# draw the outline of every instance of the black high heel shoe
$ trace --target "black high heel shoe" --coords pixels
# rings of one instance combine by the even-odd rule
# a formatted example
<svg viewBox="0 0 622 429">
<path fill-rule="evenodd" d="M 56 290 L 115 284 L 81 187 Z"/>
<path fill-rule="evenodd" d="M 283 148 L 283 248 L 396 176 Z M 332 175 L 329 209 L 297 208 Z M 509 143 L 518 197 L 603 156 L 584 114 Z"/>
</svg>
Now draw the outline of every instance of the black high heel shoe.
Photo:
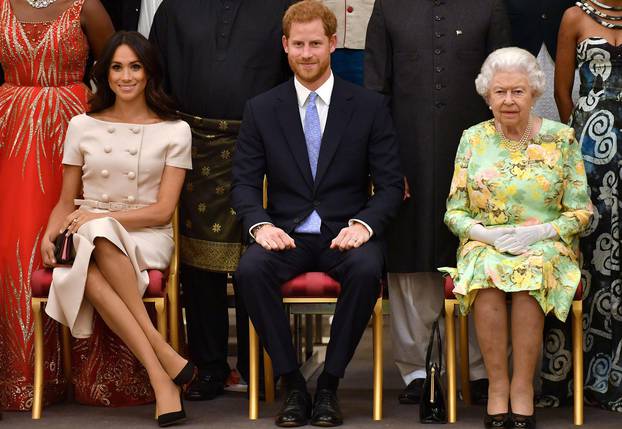
<svg viewBox="0 0 622 429">
<path fill-rule="evenodd" d="M 493 428 L 506 428 L 510 427 L 511 422 L 509 413 L 501 413 L 492 415 L 486 414 L 484 420 L 484 427 L 488 429 Z"/>
<path fill-rule="evenodd" d="M 162 414 L 157 417 L 158 427 L 167 427 L 181 422 L 186 419 L 186 415 L 183 402 L 182 394 L 180 391 L 180 396 L 181 410 Z"/>
<path fill-rule="evenodd" d="M 192 381 L 194 377 L 196 370 L 196 366 L 192 362 L 188 361 L 186 364 L 172 381 L 178 386 L 184 386 Z"/>
<path fill-rule="evenodd" d="M 507 426 L 511 428 L 526 429 L 535 429 L 536 427 L 535 413 L 531 415 L 524 415 L 512 413 L 512 421 L 510 426 Z"/>
</svg>

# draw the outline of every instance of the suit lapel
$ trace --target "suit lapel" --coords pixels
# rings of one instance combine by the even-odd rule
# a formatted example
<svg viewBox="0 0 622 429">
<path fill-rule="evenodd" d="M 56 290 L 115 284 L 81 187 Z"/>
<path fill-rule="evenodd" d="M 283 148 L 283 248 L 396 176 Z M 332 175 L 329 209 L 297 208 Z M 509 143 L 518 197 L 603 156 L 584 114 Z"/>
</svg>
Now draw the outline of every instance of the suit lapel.
<svg viewBox="0 0 622 429">
<path fill-rule="evenodd" d="M 313 181 L 304 134 L 302 126 L 296 94 L 293 79 L 290 79 L 289 83 L 277 98 L 276 113 L 279 123 L 287 141 L 287 146 L 291 151 L 302 174 L 309 188 L 313 189 Z"/>
<path fill-rule="evenodd" d="M 323 134 L 314 186 L 314 189 L 317 189 L 323 177 L 328 169 L 340 143 L 344 132 L 351 118 L 353 112 L 352 95 L 346 88 L 341 79 L 335 76 L 335 80 L 328 113 L 325 129 Z"/>
</svg>

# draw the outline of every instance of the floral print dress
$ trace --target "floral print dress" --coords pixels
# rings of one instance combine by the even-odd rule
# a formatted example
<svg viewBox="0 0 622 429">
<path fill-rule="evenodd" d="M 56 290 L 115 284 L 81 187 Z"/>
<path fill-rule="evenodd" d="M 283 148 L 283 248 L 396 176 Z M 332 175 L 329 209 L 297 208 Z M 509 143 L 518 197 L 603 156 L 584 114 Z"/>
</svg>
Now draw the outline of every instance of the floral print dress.
<svg viewBox="0 0 622 429">
<path fill-rule="evenodd" d="M 445 214 L 445 223 L 460 240 L 457 256 L 457 268 L 439 268 L 452 276 L 455 286 L 454 292 L 459 302 L 462 314 L 467 314 L 479 289 L 495 287 L 506 292 L 528 291 L 539 303 L 545 314 L 552 311 L 562 322 L 566 319 L 577 286 L 581 277 L 578 246 L 579 234 L 588 226 L 592 213 L 581 152 L 572 128 L 544 118 L 540 131 L 529 143 L 526 150 L 510 151 L 502 142 L 492 120 L 475 125 L 464 132 L 456 155 L 455 168 Z M 534 243 L 528 252 L 517 256 L 499 252 L 493 246 L 469 239 L 469 229 L 476 223 L 489 227 L 523 226 L 551 223 L 560 237 Z"/>
</svg>

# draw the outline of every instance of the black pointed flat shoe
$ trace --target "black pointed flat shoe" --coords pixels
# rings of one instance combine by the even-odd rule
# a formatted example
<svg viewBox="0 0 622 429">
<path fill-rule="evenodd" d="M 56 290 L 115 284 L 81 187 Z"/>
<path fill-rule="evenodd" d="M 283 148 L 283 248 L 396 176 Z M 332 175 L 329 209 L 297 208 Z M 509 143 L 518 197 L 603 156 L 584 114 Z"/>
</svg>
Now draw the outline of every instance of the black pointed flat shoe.
<svg viewBox="0 0 622 429">
<path fill-rule="evenodd" d="M 187 363 L 181 370 L 173 380 L 174 383 L 178 386 L 184 386 L 188 384 L 193 380 L 194 376 L 197 371 L 197 368 L 192 362 L 188 361 Z"/>
<path fill-rule="evenodd" d="M 492 415 L 486 414 L 484 418 L 484 427 L 488 429 L 493 428 L 506 428 L 510 427 L 511 419 L 509 413 L 501 413 Z"/>
</svg>

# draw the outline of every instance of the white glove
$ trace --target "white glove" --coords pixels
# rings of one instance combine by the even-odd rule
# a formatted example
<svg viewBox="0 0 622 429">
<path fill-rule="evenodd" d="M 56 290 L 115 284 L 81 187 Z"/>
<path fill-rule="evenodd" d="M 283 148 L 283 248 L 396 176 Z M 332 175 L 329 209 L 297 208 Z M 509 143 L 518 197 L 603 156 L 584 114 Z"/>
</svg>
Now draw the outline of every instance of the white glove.
<svg viewBox="0 0 622 429">
<path fill-rule="evenodd" d="M 469 238 L 472 240 L 479 241 L 490 245 L 494 245 L 495 241 L 499 239 L 503 236 L 508 234 L 512 232 L 514 228 L 510 227 L 493 227 L 495 228 L 485 227 L 480 224 L 474 224 L 469 231 Z"/>
<path fill-rule="evenodd" d="M 558 235 L 556 231 L 550 223 L 547 223 L 538 225 L 514 227 L 514 231 L 501 237 L 494 241 L 494 246 L 498 251 L 517 255 L 521 254 L 527 251 L 530 245 L 540 241 L 557 237 Z"/>
</svg>

